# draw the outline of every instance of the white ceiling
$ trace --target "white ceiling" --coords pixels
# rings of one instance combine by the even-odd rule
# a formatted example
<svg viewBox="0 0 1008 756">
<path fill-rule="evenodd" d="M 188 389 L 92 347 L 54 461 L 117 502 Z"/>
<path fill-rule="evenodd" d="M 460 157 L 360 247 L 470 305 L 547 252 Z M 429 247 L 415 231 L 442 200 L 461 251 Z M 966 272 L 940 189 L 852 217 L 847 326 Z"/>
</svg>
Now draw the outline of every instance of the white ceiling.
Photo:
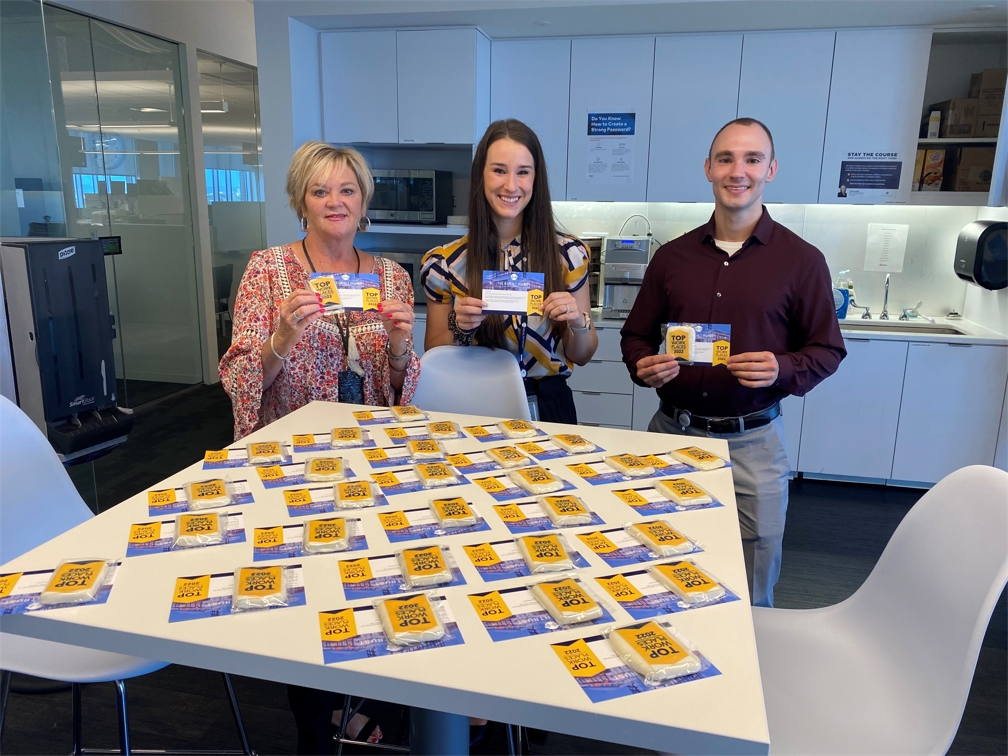
<svg viewBox="0 0 1008 756">
<path fill-rule="evenodd" d="M 1002 0 L 624 0 L 425 0 L 283 0 L 291 15 L 318 29 L 397 28 L 444 26 L 479 26 L 491 39 L 522 37 L 581 36 L 817 28 L 903 26 L 981 27 L 1008 27 L 1008 4 Z"/>
</svg>

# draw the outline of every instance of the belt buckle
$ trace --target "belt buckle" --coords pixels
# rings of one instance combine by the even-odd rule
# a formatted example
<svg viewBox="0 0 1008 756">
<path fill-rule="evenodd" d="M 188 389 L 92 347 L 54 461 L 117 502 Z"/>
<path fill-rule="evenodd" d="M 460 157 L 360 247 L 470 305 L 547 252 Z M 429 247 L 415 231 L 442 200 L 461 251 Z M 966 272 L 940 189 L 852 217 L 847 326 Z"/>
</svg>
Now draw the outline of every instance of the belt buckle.
<svg viewBox="0 0 1008 756">
<path fill-rule="evenodd" d="M 687 410 L 683 409 L 676 412 L 676 420 L 683 428 L 690 427 L 692 420 L 692 414 Z"/>
</svg>

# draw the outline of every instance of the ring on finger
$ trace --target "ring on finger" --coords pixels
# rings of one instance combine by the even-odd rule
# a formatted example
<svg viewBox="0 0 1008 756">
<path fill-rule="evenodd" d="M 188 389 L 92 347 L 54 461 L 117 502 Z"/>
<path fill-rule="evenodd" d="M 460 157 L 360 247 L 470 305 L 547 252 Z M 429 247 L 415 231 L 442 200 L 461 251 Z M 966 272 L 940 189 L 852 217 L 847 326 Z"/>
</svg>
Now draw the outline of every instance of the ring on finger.
<svg viewBox="0 0 1008 756">
<path fill-rule="evenodd" d="M 292 312 L 293 317 L 296 322 L 300 322 L 303 318 L 299 315 L 297 309 Z"/>
</svg>

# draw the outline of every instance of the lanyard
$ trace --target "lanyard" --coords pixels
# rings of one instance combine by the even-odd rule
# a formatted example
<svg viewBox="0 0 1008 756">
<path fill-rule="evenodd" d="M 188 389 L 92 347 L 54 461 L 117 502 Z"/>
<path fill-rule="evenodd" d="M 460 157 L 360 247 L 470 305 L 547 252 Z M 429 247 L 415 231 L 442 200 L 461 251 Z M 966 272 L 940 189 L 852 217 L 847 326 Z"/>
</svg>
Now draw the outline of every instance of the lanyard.
<svg viewBox="0 0 1008 756">
<path fill-rule="evenodd" d="M 511 315 L 512 326 L 515 331 L 518 342 L 518 347 L 516 357 L 520 370 L 522 378 L 525 378 L 527 370 L 523 362 L 523 357 L 527 338 L 528 320 L 528 315 Z M 507 270 L 511 270 L 520 271 L 511 254 L 511 245 L 509 244 L 505 249 L 505 265 Z"/>
<path fill-rule="evenodd" d="M 347 313 L 345 319 L 338 315 L 334 317 L 341 337 L 341 344 L 346 362 L 349 363 L 349 314 Z M 302 249 L 313 274 L 317 272 L 309 255 L 304 238 L 302 240 Z M 360 274 L 360 255 L 354 245 L 354 250 L 357 260 L 357 273 Z"/>
</svg>

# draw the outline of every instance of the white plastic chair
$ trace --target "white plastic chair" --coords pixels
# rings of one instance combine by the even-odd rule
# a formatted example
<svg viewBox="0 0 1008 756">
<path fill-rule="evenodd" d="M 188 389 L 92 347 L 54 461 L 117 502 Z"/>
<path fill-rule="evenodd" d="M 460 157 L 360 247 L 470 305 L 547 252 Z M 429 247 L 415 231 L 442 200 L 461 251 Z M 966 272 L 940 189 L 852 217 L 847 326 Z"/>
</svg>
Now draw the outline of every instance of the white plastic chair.
<svg viewBox="0 0 1008 756">
<path fill-rule="evenodd" d="M 11 560 L 91 518 L 93 514 L 81 498 L 50 444 L 30 419 L 8 399 L 0 396 L 0 565 Z M 74 754 L 95 752 L 83 748 L 81 741 L 81 684 L 115 681 L 117 693 L 120 753 L 130 753 L 130 745 L 124 680 L 146 674 L 165 667 L 168 663 L 9 634 L 0 634 L 0 736 L 3 728 L 12 671 L 70 684 L 72 692 Z M 216 753 L 251 753 L 229 676 L 225 674 L 224 680 L 242 745 L 242 751 L 220 751 Z"/>
<path fill-rule="evenodd" d="M 420 361 L 420 374 L 413 404 L 425 410 L 450 412 L 530 420 L 530 416 L 527 397 L 515 357 L 506 350 L 481 347 L 440 346 L 425 352 Z"/>
<path fill-rule="evenodd" d="M 1008 473 L 991 467 L 973 465 L 950 474 L 922 497 L 901 522 L 869 577 L 854 595 L 837 605 L 811 610 L 752 608 L 772 754 L 946 754 L 960 723 L 984 635 L 995 604 L 1008 579 Z"/>
</svg>

